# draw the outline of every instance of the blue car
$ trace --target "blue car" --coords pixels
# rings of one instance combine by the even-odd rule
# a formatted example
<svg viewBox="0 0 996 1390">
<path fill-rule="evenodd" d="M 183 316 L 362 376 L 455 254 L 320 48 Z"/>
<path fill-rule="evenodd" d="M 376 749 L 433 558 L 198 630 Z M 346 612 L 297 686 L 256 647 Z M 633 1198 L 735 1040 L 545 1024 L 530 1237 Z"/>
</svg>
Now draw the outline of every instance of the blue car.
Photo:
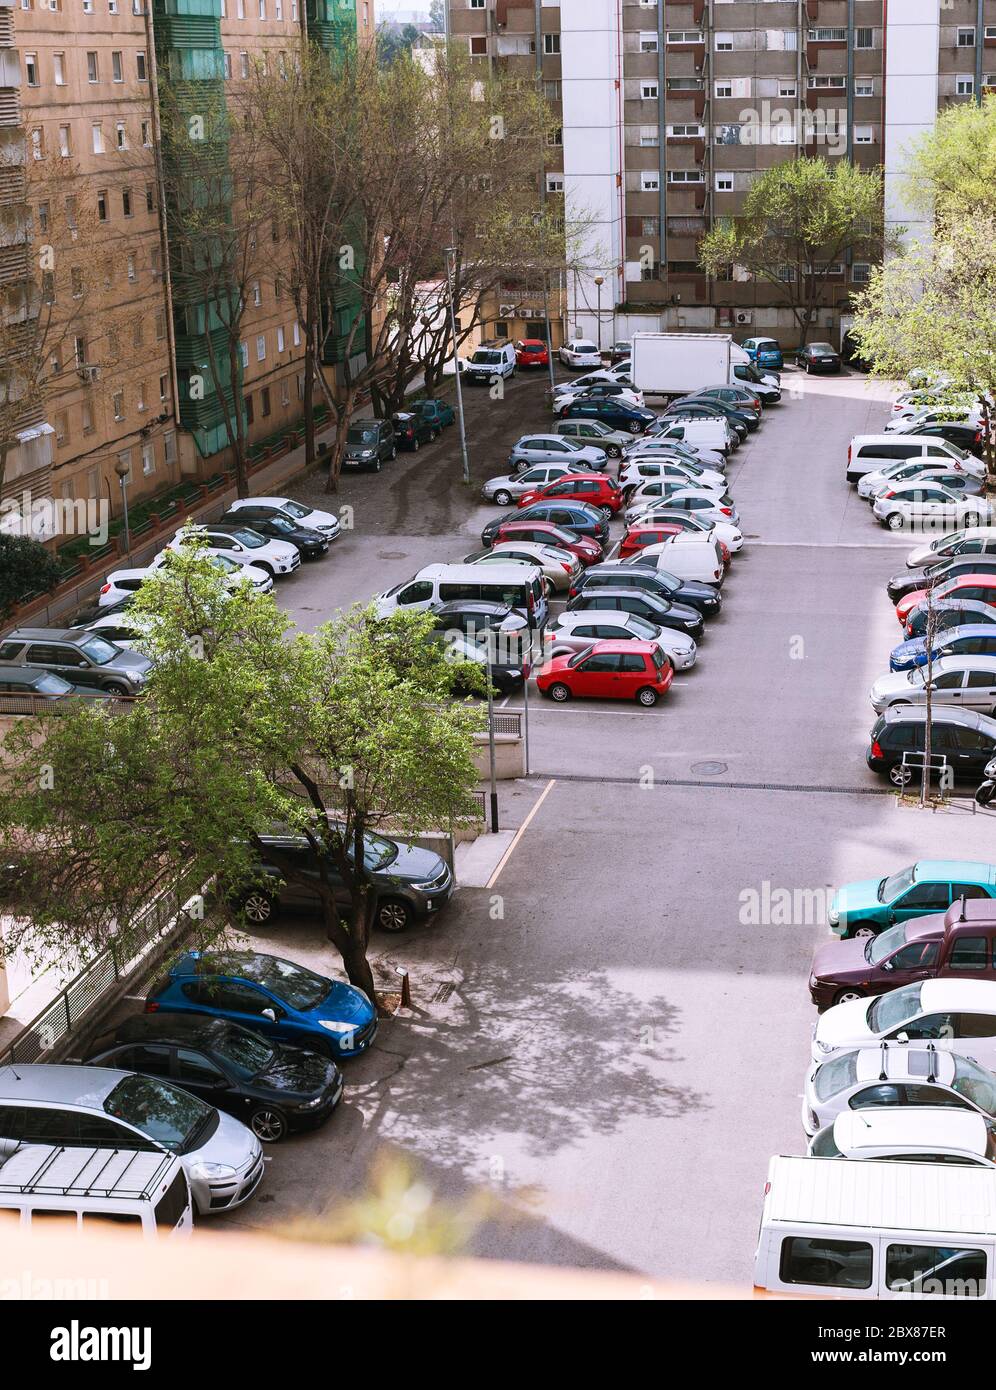
<svg viewBox="0 0 996 1390">
<path fill-rule="evenodd" d="M 751 359 L 759 368 L 780 371 L 784 365 L 782 350 L 778 341 L 768 337 L 749 337 L 741 345 Z"/>
<path fill-rule="evenodd" d="M 985 624 L 967 624 L 952 627 L 935 634 L 933 654 L 934 659 L 945 656 L 960 655 L 996 655 L 996 626 Z M 906 671 L 927 664 L 927 654 L 926 637 L 918 637 L 903 642 L 893 650 L 890 659 L 890 671 Z"/>
<path fill-rule="evenodd" d="M 357 1056 L 372 1044 L 378 1026 L 375 1006 L 363 991 L 351 985 L 333 981 L 283 958 L 257 952 L 203 953 L 192 950 L 179 959 L 147 995 L 146 1012 L 201 1014 L 224 1018 L 260 1034 L 339 1059 Z"/>
</svg>

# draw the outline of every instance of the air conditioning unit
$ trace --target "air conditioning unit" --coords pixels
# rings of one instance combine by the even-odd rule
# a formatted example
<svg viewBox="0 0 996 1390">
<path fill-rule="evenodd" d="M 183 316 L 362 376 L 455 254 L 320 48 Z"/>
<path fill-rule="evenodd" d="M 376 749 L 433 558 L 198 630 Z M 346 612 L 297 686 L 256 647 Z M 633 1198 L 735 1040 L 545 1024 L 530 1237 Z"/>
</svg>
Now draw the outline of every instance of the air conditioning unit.
<svg viewBox="0 0 996 1390">
<path fill-rule="evenodd" d="M 80 380 L 87 384 L 91 384 L 95 382 L 99 379 L 100 370 L 99 366 L 87 364 L 80 364 L 77 368 L 77 372 Z"/>
<path fill-rule="evenodd" d="M 735 321 L 738 326 L 748 326 L 752 324 L 752 311 L 746 310 L 741 311 L 737 311 L 735 317 Z"/>
<path fill-rule="evenodd" d="M 499 304 L 499 317 L 503 318 L 516 317 L 518 310 L 518 306 L 514 304 Z"/>
</svg>

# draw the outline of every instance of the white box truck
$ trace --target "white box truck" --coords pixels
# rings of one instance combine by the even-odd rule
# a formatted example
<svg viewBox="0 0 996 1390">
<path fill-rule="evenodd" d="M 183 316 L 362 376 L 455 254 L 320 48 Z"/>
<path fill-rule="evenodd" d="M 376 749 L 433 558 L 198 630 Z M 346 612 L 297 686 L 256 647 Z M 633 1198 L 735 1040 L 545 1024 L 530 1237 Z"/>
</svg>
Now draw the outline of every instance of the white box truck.
<svg viewBox="0 0 996 1390">
<path fill-rule="evenodd" d="M 701 333 L 635 333 L 632 338 L 632 360 L 631 375 L 634 386 L 646 395 L 673 397 L 686 395 L 706 387 L 730 381 L 734 345 L 732 335 Z"/>
</svg>

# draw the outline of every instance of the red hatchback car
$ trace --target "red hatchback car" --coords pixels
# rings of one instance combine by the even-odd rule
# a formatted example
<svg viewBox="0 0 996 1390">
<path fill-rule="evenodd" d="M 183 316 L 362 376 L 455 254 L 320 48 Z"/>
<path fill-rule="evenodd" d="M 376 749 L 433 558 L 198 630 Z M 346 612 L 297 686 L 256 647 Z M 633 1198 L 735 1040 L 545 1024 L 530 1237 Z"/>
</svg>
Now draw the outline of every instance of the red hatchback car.
<svg viewBox="0 0 996 1390">
<path fill-rule="evenodd" d="M 622 539 L 618 559 L 626 559 L 636 554 L 646 546 L 665 542 L 675 535 L 682 532 L 683 528 L 673 523 L 666 524 L 632 525 Z"/>
<path fill-rule="evenodd" d="M 575 697 L 635 700 L 645 707 L 652 707 L 670 686 L 673 678 L 673 667 L 656 643 L 644 641 L 598 641 L 580 652 L 554 658 L 543 666 L 536 676 L 537 687 L 544 696 L 561 703 Z"/>
<path fill-rule="evenodd" d="M 564 477 L 528 492 L 519 499 L 518 506 L 524 508 L 535 502 L 559 498 L 565 498 L 588 503 L 614 515 L 622 505 L 622 493 L 617 484 L 603 474 L 578 474 Z"/>
<path fill-rule="evenodd" d="M 933 591 L 933 601 L 955 599 L 973 599 L 992 604 L 996 603 L 996 575 L 983 573 L 977 574 L 964 574 L 945 582 L 937 584 Z M 916 590 L 904 596 L 896 606 L 896 614 L 900 624 L 905 624 L 912 610 L 927 599 L 927 590 Z"/>
<path fill-rule="evenodd" d="M 503 542 L 520 541 L 532 541 L 565 549 L 576 555 L 584 566 L 598 563 L 604 554 L 601 545 L 595 540 L 585 537 L 553 523 L 533 520 L 503 522 L 495 534 L 491 544 L 497 545 Z"/>
<path fill-rule="evenodd" d="M 518 342 L 515 349 L 517 367 L 529 367 L 534 366 L 545 367 L 549 365 L 549 359 L 547 345 L 542 340 L 526 339 Z"/>
</svg>

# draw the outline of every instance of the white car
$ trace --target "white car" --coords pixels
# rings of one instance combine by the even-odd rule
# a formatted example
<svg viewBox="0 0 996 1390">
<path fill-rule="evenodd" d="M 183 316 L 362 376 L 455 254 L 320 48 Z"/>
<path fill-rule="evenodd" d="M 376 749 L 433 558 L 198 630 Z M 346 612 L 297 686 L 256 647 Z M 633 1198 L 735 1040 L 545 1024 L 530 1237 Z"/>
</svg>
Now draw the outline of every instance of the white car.
<svg viewBox="0 0 996 1390">
<path fill-rule="evenodd" d="M 116 603 L 136 592 L 144 580 L 162 568 L 174 551 L 167 549 L 160 552 L 147 567 L 120 569 L 109 574 L 100 590 L 98 598 L 98 607 L 105 607 Z M 269 574 L 252 566 L 243 566 L 225 556 L 208 554 L 207 558 L 223 575 L 226 589 L 234 589 L 240 582 L 248 581 L 256 593 L 264 593 L 273 590 L 273 579 Z"/>
<path fill-rule="evenodd" d="M 803 1095 L 802 1118 L 804 1132 L 810 1137 L 833 1121 L 838 1114 L 894 1106 L 911 1108 L 942 1104 L 951 1111 L 977 1112 L 996 1123 L 996 1075 L 957 1053 L 936 1050 L 932 1045 L 891 1043 L 838 1054 L 808 1071 Z"/>
<path fill-rule="evenodd" d="M 519 473 L 501 475 L 487 480 L 482 487 L 480 495 L 502 507 L 506 507 L 525 493 L 557 481 L 566 476 L 582 473 L 591 474 L 592 467 L 583 463 L 534 465 Z"/>
<path fill-rule="evenodd" d="M 912 1043 L 933 1043 L 935 1049 L 960 1053 L 991 1069 L 996 1065 L 996 981 L 944 978 L 919 981 L 871 999 L 861 998 L 833 1005 L 818 1017 L 812 1036 L 812 1061 L 818 1064 L 838 1053 L 904 1039 Z"/>
<path fill-rule="evenodd" d="M 710 534 L 695 535 L 683 532 L 668 541 L 642 548 L 633 559 L 638 563 L 644 558 L 658 570 L 677 577 L 684 581 L 696 581 L 718 587 L 722 585 L 724 577 L 724 561 L 718 539 Z"/>
<path fill-rule="evenodd" d="M 571 584 L 580 574 L 583 568 L 579 559 L 572 553 L 557 546 L 527 541 L 510 541 L 497 544 L 489 549 L 476 551 L 464 557 L 462 563 L 478 565 L 514 562 L 526 564 L 541 569 L 549 592 L 559 592 L 569 590 Z"/>
<path fill-rule="evenodd" d="M 660 501 L 667 504 L 668 509 L 695 513 L 700 519 L 712 524 L 718 522 L 728 521 L 739 528 L 740 520 L 736 507 L 731 500 L 727 501 L 722 500 L 725 495 L 696 487 L 688 487 L 669 492 L 666 496 L 662 494 Z M 648 505 L 653 505 L 653 496 L 646 498 Z M 671 485 L 663 483 L 659 486 L 666 487 Z"/>
<path fill-rule="evenodd" d="M 579 401 L 605 398 L 623 403 L 641 410 L 645 404 L 642 391 L 612 383 L 604 383 L 612 388 L 609 392 L 601 392 L 590 386 L 581 391 L 576 392 L 569 389 L 556 391 L 552 397 L 551 409 L 554 414 L 560 415 L 566 408 Z"/>
<path fill-rule="evenodd" d="M 931 696 L 934 703 L 972 709 L 990 716 L 996 715 L 996 657 L 983 655 L 955 655 L 937 658 L 932 662 Z M 924 664 L 909 671 L 889 672 L 879 677 L 871 686 L 869 697 L 874 710 L 880 714 L 887 708 L 902 704 L 924 705 L 927 695 L 927 668 Z"/>
<path fill-rule="evenodd" d="M 100 617 L 86 625 L 86 630 L 101 636 L 122 648 L 132 650 L 141 643 L 143 636 L 143 629 L 148 626 L 148 620 L 138 615 L 125 612 L 115 612 Z"/>
<path fill-rule="evenodd" d="M 940 423 L 962 423 L 978 428 L 982 420 L 981 410 L 970 402 L 935 406 L 905 407 L 884 424 L 884 433 L 895 433 L 899 431 L 911 433 L 924 426 Z"/>
<path fill-rule="evenodd" d="M 621 489 L 639 489 L 643 483 L 656 479 L 675 480 L 683 479 L 714 489 L 725 490 L 727 483 L 725 475 L 716 470 L 704 468 L 686 459 L 675 456 L 670 458 L 665 456 L 634 460 L 623 463 L 620 469 L 618 482 Z"/>
<path fill-rule="evenodd" d="M 185 546 L 202 545 L 212 555 L 222 555 L 243 566 L 252 566 L 265 571 L 273 577 L 292 574 L 301 564 L 301 554 L 297 547 L 288 542 L 268 538 L 246 526 L 231 525 L 219 526 L 208 524 L 182 527 L 168 544 L 167 549 L 178 550 Z"/>
<path fill-rule="evenodd" d="M 696 662 L 697 647 L 693 638 L 686 633 L 661 627 L 637 614 L 621 611 L 592 609 L 561 613 L 545 630 L 545 657 L 550 658 L 579 652 L 596 641 L 605 640 L 621 641 L 626 640 L 653 641 L 669 659 L 676 671 L 690 669 Z"/>
<path fill-rule="evenodd" d="M 601 352 L 597 345 L 590 340 L 575 338 L 562 345 L 558 353 L 559 359 L 563 365 L 576 369 L 587 368 L 600 368 L 602 364 Z"/>
<path fill-rule="evenodd" d="M 609 382 L 631 387 L 632 383 L 628 370 L 622 371 L 617 367 L 611 368 L 601 368 L 571 379 L 567 381 L 557 382 L 555 388 L 556 393 L 581 394 L 590 387 L 603 382 Z"/>
<path fill-rule="evenodd" d="M 626 499 L 624 518 L 627 523 L 647 509 L 648 504 L 653 505 L 666 500 L 680 492 L 690 491 L 728 502 L 732 501 L 725 491 L 727 481 L 721 480 L 717 483 L 707 483 L 683 474 L 670 477 L 665 476 L 643 480 Z"/>
<path fill-rule="evenodd" d="M 817 1133 L 810 1142 L 808 1153 L 813 1158 L 843 1158 L 851 1160 L 890 1160 L 964 1164 L 996 1169 L 996 1134 L 981 1113 L 939 1106 L 933 1107 L 891 1107 L 838 1114 L 832 1123 Z"/>
<path fill-rule="evenodd" d="M 982 481 L 985 475 L 985 468 L 983 464 L 981 474 L 954 461 L 948 464 L 936 459 L 901 460 L 885 469 L 876 470 L 863 476 L 857 483 L 858 496 L 869 502 L 889 488 L 908 482 L 943 480 L 946 476 L 963 477 L 967 480 Z"/>
<path fill-rule="evenodd" d="M 318 532 L 330 540 L 338 538 L 341 532 L 340 524 L 338 518 L 329 512 L 311 507 L 288 497 L 261 496 L 235 500 L 229 507 L 229 513 L 245 508 L 254 509 L 267 514 L 282 514 L 298 525 Z"/>
<path fill-rule="evenodd" d="M 742 549 L 744 542 L 742 530 L 725 519 L 721 522 L 703 520 L 701 526 L 689 527 L 687 532 L 680 533 L 698 539 L 711 536 L 723 542 L 732 555 Z M 638 519 L 638 523 L 650 525 L 674 521 L 677 514 L 663 505 L 649 507 Z M 642 548 L 642 554 L 659 552 L 668 541 Z"/>
<path fill-rule="evenodd" d="M 920 568 L 942 558 L 953 558 L 958 555 L 969 554 L 996 555 L 996 526 L 990 527 L 971 527 L 945 534 L 911 550 L 907 555 L 906 564 L 908 568 Z"/>
<path fill-rule="evenodd" d="M 937 483 L 906 484 L 890 490 L 873 500 L 872 511 L 881 524 L 893 530 L 914 529 L 921 527 L 936 529 L 989 524 L 993 521 L 993 504 L 980 496 L 965 497 Z"/>
<path fill-rule="evenodd" d="M 720 452 L 685 441 L 672 438 L 665 438 L 660 434 L 655 432 L 651 431 L 639 438 L 625 449 L 624 454 L 627 461 L 639 459 L 642 455 L 676 455 L 686 457 L 704 467 L 724 472 L 727 466 L 726 457 Z"/>
</svg>

